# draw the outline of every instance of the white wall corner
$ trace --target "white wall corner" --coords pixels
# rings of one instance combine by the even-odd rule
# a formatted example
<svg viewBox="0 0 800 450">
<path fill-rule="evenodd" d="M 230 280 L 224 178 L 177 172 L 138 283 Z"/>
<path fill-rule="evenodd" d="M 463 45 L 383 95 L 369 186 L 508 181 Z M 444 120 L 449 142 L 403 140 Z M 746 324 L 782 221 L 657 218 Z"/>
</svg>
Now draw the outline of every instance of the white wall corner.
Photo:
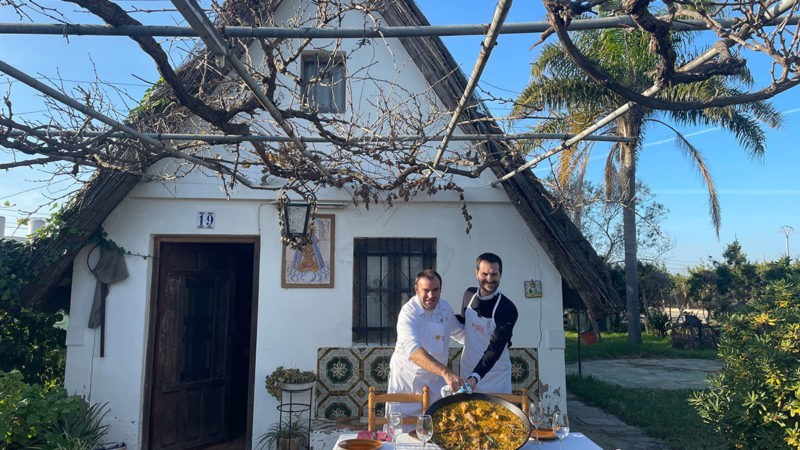
<svg viewBox="0 0 800 450">
<path fill-rule="evenodd" d="M 86 329 L 84 328 L 71 327 L 67 329 L 66 338 L 66 346 L 71 347 L 80 347 L 86 345 Z"/>
<path fill-rule="evenodd" d="M 563 329 L 548 329 L 546 333 L 547 339 L 547 347 L 550 349 L 565 349 L 565 335 Z"/>
</svg>

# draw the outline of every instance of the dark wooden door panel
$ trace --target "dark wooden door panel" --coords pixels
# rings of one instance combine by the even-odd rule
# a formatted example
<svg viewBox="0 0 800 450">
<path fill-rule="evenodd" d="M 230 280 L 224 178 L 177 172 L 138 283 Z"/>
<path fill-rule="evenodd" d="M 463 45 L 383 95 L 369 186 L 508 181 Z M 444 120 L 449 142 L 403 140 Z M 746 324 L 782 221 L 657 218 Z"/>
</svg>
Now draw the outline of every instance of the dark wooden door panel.
<svg viewBox="0 0 800 450">
<path fill-rule="evenodd" d="M 227 437 L 228 426 L 225 413 L 228 409 L 230 386 L 230 318 L 236 281 L 233 261 L 220 245 L 164 243 L 159 271 L 160 282 L 156 304 L 156 326 L 151 413 L 150 448 L 156 450 L 189 449 L 224 441 Z"/>
<path fill-rule="evenodd" d="M 177 392 L 172 395 L 163 395 L 159 397 L 159 407 L 161 411 L 159 415 L 159 420 L 152 421 L 151 432 L 151 436 L 158 436 L 158 443 L 163 448 L 167 448 L 174 447 L 178 442 L 178 434 L 177 434 L 179 418 L 176 414 L 164 414 L 163 411 L 178 411 L 179 395 Z"/>
</svg>

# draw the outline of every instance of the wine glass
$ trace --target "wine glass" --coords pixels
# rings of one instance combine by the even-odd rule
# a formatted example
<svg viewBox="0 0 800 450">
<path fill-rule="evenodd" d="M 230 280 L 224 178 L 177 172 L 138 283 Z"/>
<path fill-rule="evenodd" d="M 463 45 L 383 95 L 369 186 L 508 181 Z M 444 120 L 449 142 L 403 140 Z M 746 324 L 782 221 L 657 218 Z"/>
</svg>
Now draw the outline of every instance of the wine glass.
<svg viewBox="0 0 800 450">
<path fill-rule="evenodd" d="M 402 412 L 400 409 L 400 402 L 386 402 L 384 405 L 384 409 L 383 414 L 387 421 L 382 430 L 388 434 L 390 432 L 388 420 L 391 413 L 394 412 Z"/>
<path fill-rule="evenodd" d="M 388 418 L 390 413 L 395 412 L 401 412 L 399 408 L 400 408 L 400 403 L 398 402 L 387 402 L 385 405 L 385 417 L 387 417 Z"/>
<path fill-rule="evenodd" d="M 421 415 L 417 417 L 416 432 L 418 438 L 423 441 L 423 449 L 426 448 L 427 443 L 432 437 L 434 431 L 433 426 L 432 417 L 429 415 Z"/>
<path fill-rule="evenodd" d="M 552 428 L 555 434 L 558 438 L 560 443 L 560 448 L 563 450 L 563 441 L 569 433 L 569 421 L 567 413 L 563 413 L 557 410 L 553 415 L 552 424 Z"/>
<path fill-rule="evenodd" d="M 529 403 L 529 418 L 531 422 L 535 429 L 535 442 L 537 445 L 537 447 L 541 447 L 541 443 L 539 437 L 539 427 L 543 425 L 545 417 L 545 413 L 543 404 L 539 401 L 535 401 Z"/>
<path fill-rule="evenodd" d="M 402 413 L 398 412 L 390 412 L 388 417 L 387 432 L 391 441 L 396 443 L 397 437 L 402 433 L 403 429 L 402 417 Z"/>
</svg>

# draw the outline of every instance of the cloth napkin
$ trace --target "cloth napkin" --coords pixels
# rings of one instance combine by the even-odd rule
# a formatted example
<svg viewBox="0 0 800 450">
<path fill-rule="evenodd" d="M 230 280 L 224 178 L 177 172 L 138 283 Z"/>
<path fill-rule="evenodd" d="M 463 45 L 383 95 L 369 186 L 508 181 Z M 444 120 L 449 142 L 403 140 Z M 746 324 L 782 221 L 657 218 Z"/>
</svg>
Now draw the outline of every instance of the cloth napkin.
<svg viewBox="0 0 800 450">
<path fill-rule="evenodd" d="M 357 437 L 360 439 L 370 439 L 389 442 L 391 441 L 391 436 L 384 432 L 383 431 L 373 432 L 366 430 L 364 430 L 359 432 Z"/>
</svg>

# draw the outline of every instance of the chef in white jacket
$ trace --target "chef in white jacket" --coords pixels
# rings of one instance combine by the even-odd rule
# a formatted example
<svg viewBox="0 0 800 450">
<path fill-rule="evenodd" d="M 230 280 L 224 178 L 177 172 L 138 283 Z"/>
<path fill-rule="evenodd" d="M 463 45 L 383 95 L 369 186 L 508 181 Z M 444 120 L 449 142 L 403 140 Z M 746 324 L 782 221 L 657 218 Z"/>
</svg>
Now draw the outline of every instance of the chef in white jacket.
<svg viewBox="0 0 800 450">
<path fill-rule="evenodd" d="M 417 274 L 415 281 L 415 296 L 408 300 L 402 307 L 397 320 L 397 339 L 394 352 L 391 358 L 387 393 L 410 393 L 421 394 L 424 386 L 429 386 L 431 403 L 439 399 L 441 388 L 447 384 L 454 393 L 465 384 L 462 378 L 447 367 L 451 335 L 459 341 L 464 328 L 457 319 L 448 301 L 440 299 L 441 291 L 441 277 L 436 271 L 428 269 Z M 408 403 L 399 405 L 404 416 L 422 414 L 421 405 Z"/>
</svg>

